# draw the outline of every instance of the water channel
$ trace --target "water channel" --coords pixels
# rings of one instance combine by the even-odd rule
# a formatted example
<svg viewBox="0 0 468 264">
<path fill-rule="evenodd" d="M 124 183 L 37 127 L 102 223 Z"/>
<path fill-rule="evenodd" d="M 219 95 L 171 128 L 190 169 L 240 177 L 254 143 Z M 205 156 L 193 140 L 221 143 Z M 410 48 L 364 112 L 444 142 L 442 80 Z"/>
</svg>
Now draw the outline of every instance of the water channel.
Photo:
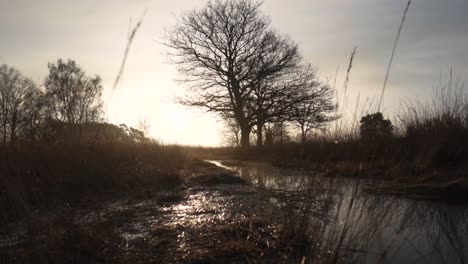
<svg viewBox="0 0 468 264">
<path fill-rule="evenodd" d="M 319 208 L 329 208 L 326 214 L 311 214 L 311 221 L 324 223 L 321 226 L 321 232 L 316 232 L 318 243 L 331 254 L 338 254 L 359 263 L 468 263 L 468 211 L 466 207 L 405 198 L 404 197 L 365 192 L 365 186 L 379 183 L 371 180 L 351 178 L 334 178 L 324 177 L 318 173 L 294 169 L 280 169 L 263 164 L 238 163 L 234 162 L 224 163 L 217 161 L 209 161 L 219 166 L 234 171 L 242 178 L 250 182 L 258 188 L 277 192 L 284 191 L 302 194 L 290 197 L 300 197 L 290 204 L 321 203 L 331 202 L 331 206 L 323 206 Z"/>
</svg>

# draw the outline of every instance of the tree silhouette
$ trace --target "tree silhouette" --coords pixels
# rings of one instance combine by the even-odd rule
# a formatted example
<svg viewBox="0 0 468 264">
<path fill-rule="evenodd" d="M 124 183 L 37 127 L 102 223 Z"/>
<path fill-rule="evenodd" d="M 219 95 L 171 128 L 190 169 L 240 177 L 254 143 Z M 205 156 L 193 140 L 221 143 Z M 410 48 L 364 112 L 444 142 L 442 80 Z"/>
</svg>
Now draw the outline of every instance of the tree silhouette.
<svg viewBox="0 0 468 264">
<path fill-rule="evenodd" d="M 296 102 L 292 105 L 292 109 L 289 115 L 289 121 L 296 127 L 300 129 L 301 135 L 301 142 L 304 143 L 307 141 L 307 137 L 310 132 L 315 129 L 322 129 L 326 123 L 336 120 L 338 116 L 334 114 L 338 106 L 333 101 L 333 89 L 329 85 L 319 82 L 315 76 L 315 72 L 308 68 L 305 73 L 304 81 L 300 82 L 300 87 Z"/>
<path fill-rule="evenodd" d="M 48 102 L 49 113 L 54 119 L 71 124 L 80 124 L 90 122 L 99 121 L 101 116 L 102 110 L 101 94 L 102 92 L 101 78 L 99 76 L 89 77 L 85 73 L 73 60 L 64 61 L 60 59 L 55 63 L 48 63 L 49 73 L 45 81 L 46 95 Z"/>
<path fill-rule="evenodd" d="M 252 118 L 255 125 L 255 131 L 257 135 L 257 146 L 260 147 L 263 145 L 263 130 L 265 124 L 270 123 L 282 123 L 287 121 L 291 121 L 296 105 L 301 103 L 309 99 L 308 93 L 303 92 L 306 86 L 312 81 L 314 81 L 314 73 L 310 66 L 302 67 L 298 65 L 285 70 L 280 74 L 271 76 L 258 84 L 253 88 L 252 99 L 248 101 L 247 111 Z"/>
<path fill-rule="evenodd" d="M 0 133 L 3 143 L 16 141 L 17 138 L 24 135 L 32 126 L 36 125 L 38 113 L 40 110 L 39 105 L 36 100 L 42 95 L 40 91 L 31 79 L 25 77 L 17 70 L 6 65 L 0 65 Z"/>
<path fill-rule="evenodd" d="M 390 120 L 384 118 L 381 112 L 376 113 L 367 115 L 363 117 L 360 122 L 361 123 L 360 127 L 360 131 L 361 139 L 368 140 L 376 140 L 376 139 L 388 137 L 393 135 L 393 126 Z"/>
<path fill-rule="evenodd" d="M 222 132 L 224 142 L 229 146 L 238 147 L 240 147 L 240 128 L 238 123 L 236 119 L 232 118 L 229 117 L 225 115 L 221 115 L 223 125 L 224 129 Z"/>
<path fill-rule="evenodd" d="M 266 146 L 270 146 L 274 144 L 282 144 L 291 140 L 289 133 L 287 124 L 284 122 L 274 122 L 276 123 L 271 123 L 266 125 L 265 128 L 265 144 Z"/>
<path fill-rule="evenodd" d="M 170 54 L 174 63 L 178 65 L 178 69 L 185 77 L 182 82 L 188 86 L 189 95 L 179 101 L 185 105 L 202 108 L 208 111 L 220 113 L 236 119 L 241 129 L 241 147 L 248 147 L 250 132 L 257 123 L 253 112 L 247 109 L 255 99 L 253 91 L 267 79 L 273 76 L 277 76 L 297 65 L 301 58 L 296 44 L 287 37 L 279 34 L 270 28 L 270 20 L 259 11 L 261 3 L 245 0 L 211 1 L 200 10 L 194 10 L 184 14 L 179 20 L 178 24 L 168 31 L 168 36 L 165 45 L 171 48 L 174 52 Z"/>
</svg>

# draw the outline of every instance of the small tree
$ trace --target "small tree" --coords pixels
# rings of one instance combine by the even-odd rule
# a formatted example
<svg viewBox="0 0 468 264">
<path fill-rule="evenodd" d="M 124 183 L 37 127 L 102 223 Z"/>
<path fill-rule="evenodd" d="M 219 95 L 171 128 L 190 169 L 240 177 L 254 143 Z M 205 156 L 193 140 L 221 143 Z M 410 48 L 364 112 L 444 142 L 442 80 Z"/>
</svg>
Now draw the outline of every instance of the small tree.
<svg viewBox="0 0 468 264">
<path fill-rule="evenodd" d="M 240 139 L 241 135 L 241 132 L 240 127 L 236 119 L 228 116 L 229 115 L 222 114 L 221 116 L 224 129 L 221 131 L 223 138 L 224 143 L 229 146 L 236 147 L 240 147 L 241 143 Z"/>
<path fill-rule="evenodd" d="M 24 115 L 27 116 L 25 124 L 25 128 L 21 135 L 29 140 L 34 140 L 40 138 L 41 129 L 43 128 L 45 117 L 45 109 L 47 101 L 43 92 L 39 89 L 35 89 L 32 95 L 31 100 L 28 100 L 27 106 L 25 109 Z"/>
<path fill-rule="evenodd" d="M 101 79 L 99 76 L 89 77 L 85 73 L 73 60 L 64 61 L 60 59 L 54 64 L 48 63 L 49 73 L 45 81 L 46 94 L 48 102 L 49 113 L 54 119 L 72 124 L 80 124 L 89 122 L 100 121 L 102 110 L 102 103 L 101 98 L 102 90 Z"/>
<path fill-rule="evenodd" d="M 37 122 L 36 118 L 40 110 L 37 101 L 41 94 L 39 90 L 32 80 L 23 76 L 19 71 L 6 65 L 2 65 L 0 68 L 0 133 L 3 143 L 9 142 L 13 142 L 19 137 L 24 135 L 30 126 Z"/>
<path fill-rule="evenodd" d="M 366 140 L 374 140 L 389 137 L 393 135 L 393 126 L 390 120 L 384 118 L 382 113 L 378 112 L 373 114 L 369 114 L 363 117 L 360 122 L 361 123 L 360 127 L 360 131 L 361 139 Z"/>
<path fill-rule="evenodd" d="M 137 130 L 143 132 L 145 138 L 150 138 L 150 126 L 151 126 L 147 118 L 143 118 L 139 120 L 137 126 Z"/>
<path fill-rule="evenodd" d="M 297 96 L 297 100 L 289 114 L 289 121 L 301 131 L 301 142 L 306 143 L 309 134 L 314 130 L 323 129 L 326 124 L 337 119 L 339 117 L 335 114 L 337 106 L 333 101 L 333 89 L 329 85 L 319 82 L 316 77 L 315 72 L 309 66 L 305 71 L 299 85 L 300 89 Z"/>
<path fill-rule="evenodd" d="M 289 142 L 291 139 L 287 125 L 285 122 L 279 122 L 275 123 L 270 123 L 265 126 L 265 146 L 270 146 L 276 144 L 282 144 L 286 142 Z"/>
<path fill-rule="evenodd" d="M 259 83 L 253 88 L 251 97 L 249 97 L 247 111 L 254 121 L 257 138 L 257 147 L 262 147 L 263 143 L 263 139 L 264 125 L 268 123 L 282 123 L 286 121 L 290 121 L 295 111 L 295 107 L 307 100 L 309 96 L 303 92 L 303 87 L 307 85 L 314 73 L 310 66 L 304 67 L 297 65 L 275 75 L 271 76 Z"/>
</svg>

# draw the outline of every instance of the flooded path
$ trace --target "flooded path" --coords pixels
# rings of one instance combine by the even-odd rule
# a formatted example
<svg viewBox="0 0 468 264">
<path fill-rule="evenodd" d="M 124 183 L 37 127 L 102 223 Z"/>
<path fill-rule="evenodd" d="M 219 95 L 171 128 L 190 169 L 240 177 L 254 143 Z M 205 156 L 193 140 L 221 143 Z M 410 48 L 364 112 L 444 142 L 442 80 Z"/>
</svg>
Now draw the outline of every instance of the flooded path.
<svg viewBox="0 0 468 264">
<path fill-rule="evenodd" d="M 235 163 L 224 163 L 224 166 L 235 171 L 242 177 L 261 189 L 299 191 L 306 189 L 315 189 L 314 193 L 327 196 L 335 202 L 322 229 L 322 235 L 318 240 L 322 247 L 336 257 L 342 256 L 350 262 L 365 263 L 464 263 L 468 262 L 468 209 L 464 206 L 460 206 L 409 199 L 402 197 L 366 192 L 365 187 L 369 184 L 376 185 L 380 183 L 371 180 L 361 179 L 327 178 L 317 173 L 291 169 L 279 169 L 263 164 L 251 164 L 247 163 L 242 166 Z"/>
<path fill-rule="evenodd" d="M 229 235 L 229 229 L 233 229 L 231 233 L 237 232 L 236 226 L 255 221 L 262 214 L 268 213 L 269 202 L 247 186 L 239 184 L 232 184 L 223 186 L 214 185 L 209 187 L 193 186 L 179 193 L 166 194 L 167 196 L 144 201 L 129 201 L 110 204 L 107 208 L 98 212 L 100 220 L 112 226 L 125 241 L 124 250 L 131 254 L 138 251 L 139 261 L 163 261 L 167 263 L 182 263 L 202 261 L 216 261 L 216 256 L 213 251 L 224 254 L 218 244 L 221 240 L 225 240 L 224 236 Z M 80 218 L 80 223 L 93 222 L 97 220 L 95 213 L 90 213 Z M 233 249 L 223 248 L 228 251 Z"/>
<path fill-rule="evenodd" d="M 291 169 L 279 169 L 263 164 L 232 162 L 209 161 L 203 163 L 188 176 L 182 187 L 152 194 L 144 199 L 120 200 L 99 205 L 92 210 L 84 210 L 73 213 L 73 231 L 80 240 L 84 229 L 100 239 L 96 245 L 106 244 L 104 251 L 114 257 L 115 263 L 412 263 L 468 263 L 468 210 L 464 207 L 408 199 L 401 197 L 365 192 L 365 186 L 370 183 L 374 185 L 379 182 L 360 179 L 330 178 L 315 172 Z M 19 244 L 8 246 L 20 248 L 23 240 L 9 240 Z M 23 229 L 16 237 L 26 234 Z"/>
<path fill-rule="evenodd" d="M 279 205 L 274 202 L 272 195 L 260 191 L 234 173 L 217 166 L 209 165 L 201 172 L 191 176 L 183 188 L 169 192 L 162 192 L 147 200 L 138 200 L 121 201 L 104 205 L 101 209 L 83 214 L 76 220 L 82 225 L 90 224 L 95 225 L 99 222 L 111 229 L 123 239 L 122 248 L 134 263 L 246 263 L 259 258 L 277 259 L 279 252 L 275 252 L 275 245 L 283 216 Z M 269 256 L 261 257 L 269 251 Z"/>
</svg>

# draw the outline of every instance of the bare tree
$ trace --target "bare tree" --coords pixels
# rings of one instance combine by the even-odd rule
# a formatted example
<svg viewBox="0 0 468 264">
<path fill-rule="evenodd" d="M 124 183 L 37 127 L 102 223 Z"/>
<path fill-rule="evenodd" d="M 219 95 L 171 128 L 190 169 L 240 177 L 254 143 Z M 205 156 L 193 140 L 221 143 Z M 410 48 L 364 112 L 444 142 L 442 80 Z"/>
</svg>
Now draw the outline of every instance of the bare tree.
<svg viewBox="0 0 468 264">
<path fill-rule="evenodd" d="M 23 76 L 19 71 L 6 65 L 0 65 L 0 122 L 1 134 L 3 143 L 16 141 L 21 136 L 24 134 L 36 117 L 38 109 L 36 103 L 36 101 L 40 95 L 40 92 L 32 80 Z"/>
<path fill-rule="evenodd" d="M 282 144 L 291 140 L 290 133 L 288 126 L 286 122 L 277 122 L 273 123 L 269 123 L 265 124 L 265 144 L 266 146 L 270 146 L 274 144 Z"/>
<path fill-rule="evenodd" d="M 25 116 L 27 117 L 25 121 L 25 127 L 22 132 L 22 136 L 29 140 L 33 140 L 37 139 L 40 135 L 41 129 L 43 124 L 46 117 L 46 113 L 45 111 L 47 102 L 44 94 L 40 89 L 35 89 L 32 94 L 31 99 L 27 101 L 27 105 L 24 112 Z"/>
<path fill-rule="evenodd" d="M 178 24 L 169 30 L 166 45 L 174 51 L 170 56 L 177 65 L 179 70 L 185 77 L 182 82 L 188 86 L 189 95 L 179 101 L 183 104 L 202 108 L 208 111 L 227 114 L 237 120 L 241 130 L 241 147 L 248 147 L 250 133 L 255 123 L 254 116 L 247 109 L 249 102 L 253 97 L 253 90 L 268 77 L 277 75 L 289 68 L 295 66 L 301 59 L 296 45 L 287 37 L 279 34 L 270 28 L 270 20 L 259 10 L 261 3 L 244 0 L 232 0 L 222 1 L 210 1 L 202 10 L 194 10 L 184 14 L 179 20 Z"/>
<path fill-rule="evenodd" d="M 221 115 L 224 129 L 222 132 L 223 137 L 224 135 L 224 140 L 227 145 L 230 146 L 236 147 L 240 147 L 241 132 L 240 127 L 236 119 L 228 116 L 226 115 Z"/>
<path fill-rule="evenodd" d="M 147 117 L 143 118 L 140 118 L 138 122 L 137 127 L 136 129 L 144 133 L 144 137 L 149 138 L 150 136 L 150 131 L 149 131 L 151 126 L 149 122 Z"/>
<path fill-rule="evenodd" d="M 307 137 L 310 132 L 315 129 L 322 129 L 326 123 L 336 120 L 339 116 L 335 114 L 338 105 L 333 102 L 333 90 L 331 86 L 322 83 L 317 80 L 315 72 L 309 66 L 302 72 L 299 92 L 298 99 L 293 105 L 290 113 L 289 120 L 293 125 L 300 129 L 301 135 L 301 142 L 304 143 L 307 141 Z"/>
<path fill-rule="evenodd" d="M 253 98 L 252 103 L 248 108 L 254 118 L 255 126 L 255 131 L 257 135 L 257 146 L 260 147 L 263 145 L 263 128 L 266 123 L 283 123 L 291 120 L 295 114 L 298 105 L 303 104 L 309 100 L 310 95 L 304 92 L 304 87 L 313 85 L 315 81 L 315 72 L 310 65 L 304 66 L 296 65 L 276 76 L 272 76 L 253 88 Z"/>
<path fill-rule="evenodd" d="M 102 104 L 101 97 L 102 91 L 101 78 L 98 76 L 88 77 L 82 69 L 72 60 L 64 61 L 60 59 L 55 63 L 48 63 L 49 73 L 45 81 L 46 95 L 49 101 L 48 104 L 51 116 L 60 121 L 67 122 L 71 124 L 78 124 L 96 121 L 99 121 L 102 113 Z"/>
</svg>

